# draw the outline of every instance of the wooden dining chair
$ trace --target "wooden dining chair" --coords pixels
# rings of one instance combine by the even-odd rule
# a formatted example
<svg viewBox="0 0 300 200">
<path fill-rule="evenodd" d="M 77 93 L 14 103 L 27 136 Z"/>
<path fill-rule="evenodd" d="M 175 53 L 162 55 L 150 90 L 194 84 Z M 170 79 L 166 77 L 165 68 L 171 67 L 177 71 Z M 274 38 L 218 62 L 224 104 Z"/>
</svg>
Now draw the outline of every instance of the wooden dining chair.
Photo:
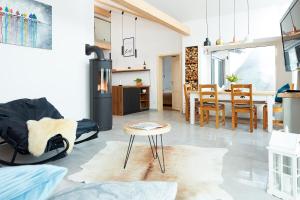
<svg viewBox="0 0 300 200">
<path fill-rule="evenodd" d="M 189 92 L 191 89 L 191 85 L 189 84 L 184 84 L 184 88 L 185 104 L 185 117 L 186 121 L 189 121 L 190 115 L 190 103 Z"/>
<path fill-rule="evenodd" d="M 184 84 L 184 88 L 185 104 L 185 117 L 186 121 L 189 121 L 190 119 L 190 91 L 192 90 L 192 86 L 189 84 Z M 199 116 L 198 115 L 199 101 L 196 101 L 195 104 L 195 117 Z"/>
<path fill-rule="evenodd" d="M 249 113 L 250 115 L 250 130 L 251 134 L 253 131 L 253 126 L 256 130 L 257 128 L 257 108 L 253 103 L 252 84 L 232 84 L 231 87 L 231 92 L 232 112 L 232 128 L 234 129 L 237 127 L 238 123 L 238 113 Z"/>
<path fill-rule="evenodd" d="M 200 119 L 200 126 L 203 127 L 205 121 L 209 122 L 209 112 L 211 111 L 215 111 L 216 115 L 215 124 L 216 122 L 216 128 L 219 128 L 219 120 L 220 112 L 222 112 L 222 123 L 224 127 L 225 125 L 225 104 L 219 103 L 218 96 L 218 92 L 217 85 L 215 84 L 200 84 L 198 88 L 199 88 L 200 105 L 199 109 Z"/>
<path fill-rule="evenodd" d="M 268 111 L 267 104 L 265 104 L 263 108 L 263 128 L 265 131 L 268 127 Z M 283 110 L 282 103 L 276 103 L 273 107 L 273 114 L 278 113 L 283 113 Z M 280 127 L 283 127 L 283 120 L 274 119 L 273 121 L 273 125 Z M 293 90 L 294 90 L 294 84 L 288 84 L 290 85 L 290 89 Z"/>
</svg>

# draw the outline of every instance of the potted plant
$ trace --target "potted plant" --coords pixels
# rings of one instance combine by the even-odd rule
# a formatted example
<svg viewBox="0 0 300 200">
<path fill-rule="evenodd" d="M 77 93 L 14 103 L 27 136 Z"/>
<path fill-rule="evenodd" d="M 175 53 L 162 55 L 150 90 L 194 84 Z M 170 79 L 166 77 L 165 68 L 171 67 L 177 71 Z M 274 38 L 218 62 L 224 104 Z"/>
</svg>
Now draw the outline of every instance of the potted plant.
<svg viewBox="0 0 300 200">
<path fill-rule="evenodd" d="M 226 84 L 227 86 L 225 90 L 226 91 L 230 91 L 231 89 L 231 84 L 235 84 L 240 80 L 238 76 L 234 74 L 230 74 L 232 75 L 228 75 L 227 74 L 226 79 L 228 82 L 228 84 Z"/>
<path fill-rule="evenodd" d="M 142 79 L 140 78 L 136 78 L 134 81 L 136 82 L 136 86 L 139 87 L 143 86 Z"/>
<path fill-rule="evenodd" d="M 231 75 L 226 76 L 226 79 L 232 84 L 234 84 L 240 80 L 237 75 L 233 74 Z"/>
</svg>

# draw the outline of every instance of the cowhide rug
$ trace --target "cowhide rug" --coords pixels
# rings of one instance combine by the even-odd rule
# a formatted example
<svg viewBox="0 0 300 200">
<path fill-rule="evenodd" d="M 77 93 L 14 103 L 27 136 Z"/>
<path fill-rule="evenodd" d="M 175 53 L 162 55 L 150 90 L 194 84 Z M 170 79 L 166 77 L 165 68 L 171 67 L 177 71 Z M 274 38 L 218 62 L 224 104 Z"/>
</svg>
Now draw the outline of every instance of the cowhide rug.
<svg viewBox="0 0 300 200">
<path fill-rule="evenodd" d="M 220 148 L 202 148 L 191 146 L 168 146 L 164 148 L 165 152 L 166 174 L 161 173 L 158 161 L 153 159 L 149 144 L 145 144 L 135 143 L 132 149 L 130 157 L 126 168 L 124 171 L 123 166 L 128 144 L 123 142 L 108 142 L 106 147 L 94 156 L 90 161 L 83 165 L 81 171 L 68 177 L 71 181 L 90 183 L 105 181 L 170 181 L 178 183 L 178 188 L 177 199 L 198 200 L 230 200 L 234 199 L 219 186 L 223 183 L 222 174 L 222 169 L 223 157 L 228 150 Z"/>
</svg>

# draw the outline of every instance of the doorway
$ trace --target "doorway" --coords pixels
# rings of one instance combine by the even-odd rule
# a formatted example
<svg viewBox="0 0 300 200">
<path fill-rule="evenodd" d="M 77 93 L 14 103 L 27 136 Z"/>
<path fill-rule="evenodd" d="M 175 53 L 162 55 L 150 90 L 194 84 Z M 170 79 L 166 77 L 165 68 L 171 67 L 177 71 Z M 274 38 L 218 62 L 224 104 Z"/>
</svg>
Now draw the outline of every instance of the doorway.
<svg viewBox="0 0 300 200">
<path fill-rule="evenodd" d="M 170 110 L 181 111 L 182 109 L 182 92 L 181 83 L 182 77 L 181 60 L 181 56 L 178 54 L 174 54 L 176 55 L 172 55 L 160 56 L 159 59 L 160 63 L 158 73 L 158 110 Z"/>
<path fill-rule="evenodd" d="M 166 110 L 172 110 L 172 86 L 173 82 L 172 77 L 172 57 L 170 56 L 165 56 L 167 57 L 163 57 L 163 109 Z"/>
</svg>

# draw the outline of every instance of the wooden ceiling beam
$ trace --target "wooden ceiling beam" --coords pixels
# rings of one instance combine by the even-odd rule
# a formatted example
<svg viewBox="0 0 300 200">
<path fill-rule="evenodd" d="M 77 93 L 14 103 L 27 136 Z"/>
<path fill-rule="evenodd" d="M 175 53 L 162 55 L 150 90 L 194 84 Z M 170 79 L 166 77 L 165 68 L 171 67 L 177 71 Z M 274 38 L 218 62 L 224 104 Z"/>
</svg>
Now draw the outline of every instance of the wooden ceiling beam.
<svg viewBox="0 0 300 200">
<path fill-rule="evenodd" d="M 108 9 L 114 11 L 120 11 L 120 14 L 123 10 L 126 13 L 139 17 L 145 18 L 145 16 L 143 16 L 124 7 L 114 3 L 109 0 L 95 0 L 94 3 L 95 1 L 95 6 L 100 6 L 106 9 Z"/>
<path fill-rule="evenodd" d="M 143 0 L 111 0 L 111 1 L 120 5 L 136 13 L 138 13 L 146 18 L 161 24 L 177 32 L 186 36 L 190 35 L 190 29 L 186 26 L 178 21 L 172 17 L 161 11 Z"/>
<path fill-rule="evenodd" d="M 111 16 L 111 13 L 107 10 L 100 7 L 96 5 L 94 5 L 94 13 L 101 16 L 108 18 L 112 17 Z"/>
</svg>

